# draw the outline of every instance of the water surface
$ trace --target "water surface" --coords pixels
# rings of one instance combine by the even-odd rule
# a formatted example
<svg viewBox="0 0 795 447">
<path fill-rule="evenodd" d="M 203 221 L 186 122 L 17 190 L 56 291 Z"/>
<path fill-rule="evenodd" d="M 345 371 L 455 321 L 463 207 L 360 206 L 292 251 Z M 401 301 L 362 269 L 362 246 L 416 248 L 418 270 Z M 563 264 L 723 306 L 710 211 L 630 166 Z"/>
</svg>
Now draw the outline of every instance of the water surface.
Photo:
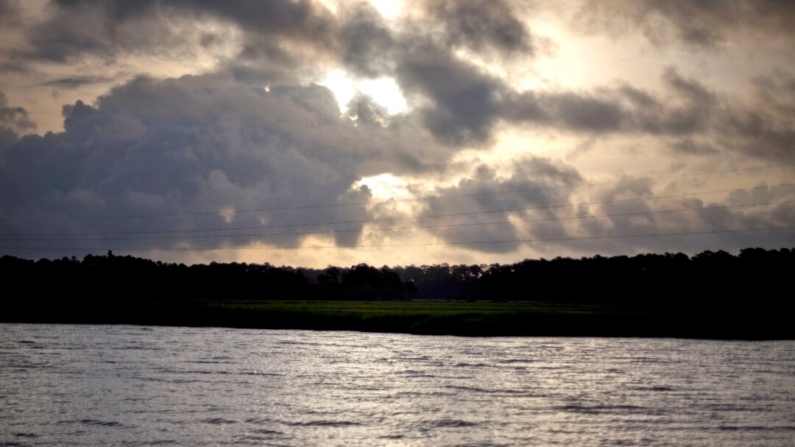
<svg viewBox="0 0 795 447">
<path fill-rule="evenodd" d="M 385 445 L 454 446 L 540 445 L 611 446 L 790 446 L 795 445 L 795 341 L 741 342 L 662 339 L 424 337 L 401 334 L 189 328 L 0 324 L 0 446 L 81 445 L 151 445 L 374 446 Z"/>
</svg>

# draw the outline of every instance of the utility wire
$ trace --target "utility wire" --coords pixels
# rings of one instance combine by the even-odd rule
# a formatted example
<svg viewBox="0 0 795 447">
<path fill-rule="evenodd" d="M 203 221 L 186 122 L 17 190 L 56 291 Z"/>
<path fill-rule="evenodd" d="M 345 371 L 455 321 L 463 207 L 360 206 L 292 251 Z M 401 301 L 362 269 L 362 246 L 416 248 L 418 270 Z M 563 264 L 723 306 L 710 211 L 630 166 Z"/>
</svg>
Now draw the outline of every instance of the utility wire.
<svg viewBox="0 0 795 447">
<path fill-rule="evenodd" d="M 177 230 L 139 231 L 101 233 L 70 233 L 0 234 L 0 239 L 7 237 L 24 237 L 87 236 L 109 236 L 155 234 L 168 234 L 248 230 L 258 230 L 282 228 L 296 228 L 329 225 L 352 224 L 387 222 L 467 216 L 482 215 L 525 211 L 546 210 L 574 207 L 585 205 L 599 205 L 634 202 L 693 196 L 719 193 L 747 191 L 795 186 L 795 182 L 784 184 L 746 188 L 707 191 L 640 198 L 622 199 L 607 201 L 557 205 L 472 212 L 467 212 L 431 215 L 421 215 L 404 217 L 338 221 L 315 223 L 287 224 L 222 228 Z"/>
<path fill-rule="evenodd" d="M 290 246 L 261 248 L 247 247 L 238 248 L 234 247 L 172 248 L 128 248 L 108 247 L 112 250 L 129 252 L 158 251 L 183 252 L 228 250 L 259 251 L 269 251 L 291 249 L 336 249 L 369 248 L 423 247 L 432 246 L 470 245 L 489 244 L 548 242 L 598 240 L 629 238 L 679 236 L 738 233 L 791 230 L 795 230 L 795 226 L 779 227 L 733 230 L 726 230 L 691 232 L 660 233 L 627 235 L 601 236 L 556 238 L 538 239 L 521 239 L 486 241 L 462 241 L 431 243 L 391 244 L 356 245 L 340 247 L 336 245 L 328 246 Z M 53 251 L 90 251 L 97 248 L 83 247 L 0 247 L 0 250 Z"/>
<path fill-rule="evenodd" d="M 651 177 L 613 181 L 599 182 L 587 182 L 562 186 L 495 191 L 465 194 L 440 195 L 406 199 L 385 199 L 382 203 L 410 202 L 461 197 L 469 197 L 526 192 L 565 189 L 586 186 L 592 186 L 673 179 L 707 175 L 779 168 L 795 166 L 795 164 L 784 164 L 780 165 L 765 166 L 714 171 L 658 177 Z M 101 220 L 141 218 L 176 217 L 208 215 L 218 215 L 220 211 L 196 211 L 198 212 L 153 214 L 137 214 L 102 216 L 77 216 L 44 218 L 20 217 L 1 218 L 0 222 L 19 221 L 58 221 L 81 220 Z M 234 210 L 236 214 L 272 211 L 281 211 L 365 205 L 371 205 L 379 202 L 356 202 L 300 206 Z"/>
<path fill-rule="evenodd" d="M 386 231 L 424 229 L 480 226 L 491 225 L 576 220 L 627 216 L 650 215 L 669 213 L 714 210 L 754 207 L 795 203 L 795 199 L 790 201 L 770 202 L 765 203 L 677 209 L 618 213 L 536 219 L 508 220 L 485 222 L 475 222 L 452 224 L 393 227 L 369 228 L 368 231 Z M 194 239 L 243 238 L 277 236 L 330 235 L 342 233 L 357 233 L 363 231 L 362 229 L 350 229 L 348 230 L 335 230 L 303 232 L 260 233 L 250 234 L 214 235 L 166 236 L 126 237 L 107 237 L 103 234 L 96 234 L 92 237 L 38 237 L 34 238 L 29 236 L 19 237 L 1 236 L 0 241 L 31 242 L 62 241 L 93 240 L 117 240 L 132 241 L 155 240 L 183 240 Z"/>
</svg>

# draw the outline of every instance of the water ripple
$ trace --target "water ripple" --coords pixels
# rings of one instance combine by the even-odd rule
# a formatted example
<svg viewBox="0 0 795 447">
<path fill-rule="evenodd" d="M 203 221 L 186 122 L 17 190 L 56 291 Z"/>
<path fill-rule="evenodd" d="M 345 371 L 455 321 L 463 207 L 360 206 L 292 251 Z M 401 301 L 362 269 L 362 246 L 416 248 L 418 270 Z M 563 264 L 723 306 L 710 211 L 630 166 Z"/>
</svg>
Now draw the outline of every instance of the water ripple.
<svg viewBox="0 0 795 447">
<path fill-rule="evenodd" d="M 105 445 L 145 446 L 154 445 L 202 446 L 208 445 L 337 445 L 347 447 L 401 445 L 477 446 L 528 445 L 619 445 L 721 447 L 759 446 L 792 447 L 795 426 L 795 342 L 728 342 L 724 341 L 575 338 L 496 338 L 480 339 L 344 332 L 238 330 L 234 329 L 0 324 L 0 446 Z"/>
</svg>

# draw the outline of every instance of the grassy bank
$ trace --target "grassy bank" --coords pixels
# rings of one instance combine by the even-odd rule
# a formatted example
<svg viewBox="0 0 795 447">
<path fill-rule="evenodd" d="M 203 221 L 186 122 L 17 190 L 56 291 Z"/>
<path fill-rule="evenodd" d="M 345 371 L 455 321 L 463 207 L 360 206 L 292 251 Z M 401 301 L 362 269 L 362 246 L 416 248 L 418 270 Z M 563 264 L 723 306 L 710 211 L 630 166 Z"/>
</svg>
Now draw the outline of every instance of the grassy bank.
<svg viewBox="0 0 795 447">
<path fill-rule="evenodd" d="M 167 326 L 203 326 L 280 329 L 341 330 L 442 335 L 487 336 L 599 336 L 622 337 L 670 337 L 724 339 L 795 339 L 795 329 L 790 323 L 789 312 L 767 311 L 752 313 L 740 310 L 699 309 L 540 302 L 517 302 L 511 303 L 477 302 L 289 301 L 261 301 L 223 300 L 213 301 L 122 302 L 114 305 L 93 303 L 61 305 L 49 303 L 45 306 L 29 303 L 23 306 L 6 307 L 0 320 L 8 322 L 162 325 Z"/>
</svg>

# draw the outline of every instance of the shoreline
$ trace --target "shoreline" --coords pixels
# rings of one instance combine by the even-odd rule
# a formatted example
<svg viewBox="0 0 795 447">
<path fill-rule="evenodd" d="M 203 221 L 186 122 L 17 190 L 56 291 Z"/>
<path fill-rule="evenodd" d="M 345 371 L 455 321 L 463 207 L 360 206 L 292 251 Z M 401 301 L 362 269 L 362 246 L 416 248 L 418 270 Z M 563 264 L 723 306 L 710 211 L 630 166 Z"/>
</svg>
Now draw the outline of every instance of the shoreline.
<svg viewBox="0 0 795 447">
<path fill-rule="evenodd" d="M 622 305 L 534 302 L 499 303 L 491 302 L 434 302 L 332 301 L 222 301 L 123 302 L 112 305 L 105 303 L 58 304 L 31 303 L 27 305 L 3 306 L 0 323 L 128 325 L 184 327 L 225 327 L 230 328 L 376 332 L 477 337 L 523 336 L 667 338 L 730 340 L 795 340 L 795 331 L 788 313 L 773 308 L 763 312 L 721 312 L 704 309 L 674 309 L 666 307 L 646 307 Z"/>
</svg>

